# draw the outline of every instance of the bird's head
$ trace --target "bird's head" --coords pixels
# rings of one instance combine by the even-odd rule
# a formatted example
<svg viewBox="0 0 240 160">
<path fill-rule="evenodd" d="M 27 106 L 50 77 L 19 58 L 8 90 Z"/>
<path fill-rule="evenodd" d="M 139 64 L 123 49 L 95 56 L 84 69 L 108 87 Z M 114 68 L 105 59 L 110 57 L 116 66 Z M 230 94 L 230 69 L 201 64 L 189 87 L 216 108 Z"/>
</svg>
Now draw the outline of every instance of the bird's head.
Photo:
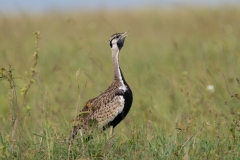
<svg viewBox="0 0 240 160">
<path fill-rule="evenodd" d="M 110 45 L 111 49 L 116 49 L 121 50 L 122 46 L 123 47 L 125 39 L 125 37 L 126 37 L 130 34 L 127 34 L 127 31 L 123 33 L 118 33 L 114 34 L 111 36 L 109 42 L 110 40 Z"/>
</svg>

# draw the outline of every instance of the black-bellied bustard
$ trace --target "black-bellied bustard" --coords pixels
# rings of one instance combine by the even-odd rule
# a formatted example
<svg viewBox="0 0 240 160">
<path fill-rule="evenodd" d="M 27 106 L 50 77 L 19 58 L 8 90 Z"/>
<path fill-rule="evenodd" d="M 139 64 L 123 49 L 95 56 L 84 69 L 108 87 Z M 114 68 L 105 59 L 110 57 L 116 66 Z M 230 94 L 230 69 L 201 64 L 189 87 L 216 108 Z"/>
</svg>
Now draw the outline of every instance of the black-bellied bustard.
<svg viewBox="0 0 240 160">
<path fill-rule="evenodd" d="M 74 125 L 71 133 L 73 139 L 78 133 L 82 136 L 87 136 L 87 137 L 91 136 L 93 130 L 97 128 L 105 130 L 106 128 L 110 127 L 110 135 L 112 135 L 114 127 L 118 124 L 125 118 L 128 113 L 130 109 L 132 104 L 133 98 L 132 92 L 129 86 L 125 80 L 122 72 L 119 65 L 118 56 L 124 44 L 125 37 L 128 36 L 127 32 L 113 34 L 110 39 L 110 45 L 112 53 L 112 59 L 114 74 L 113 83 L 101 94 L 99 96 L 89 100 L 87 102 L 81 111 L 75 119 L 75 125 Z"/>
</svg>

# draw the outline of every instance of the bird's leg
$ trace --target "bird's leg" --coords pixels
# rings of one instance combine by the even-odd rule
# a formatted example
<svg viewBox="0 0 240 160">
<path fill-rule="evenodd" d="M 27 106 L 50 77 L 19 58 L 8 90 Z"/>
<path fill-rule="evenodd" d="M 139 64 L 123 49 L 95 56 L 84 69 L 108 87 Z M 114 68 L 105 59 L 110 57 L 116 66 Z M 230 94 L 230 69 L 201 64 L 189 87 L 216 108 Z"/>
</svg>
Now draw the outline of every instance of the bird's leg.
<svg viewBox="0 0 240 160">
<path fill-rule="evenodd" d="M 110 136 L 112 136 L 113 132 L 113 126 L 110 126 Z"/>
</svg>

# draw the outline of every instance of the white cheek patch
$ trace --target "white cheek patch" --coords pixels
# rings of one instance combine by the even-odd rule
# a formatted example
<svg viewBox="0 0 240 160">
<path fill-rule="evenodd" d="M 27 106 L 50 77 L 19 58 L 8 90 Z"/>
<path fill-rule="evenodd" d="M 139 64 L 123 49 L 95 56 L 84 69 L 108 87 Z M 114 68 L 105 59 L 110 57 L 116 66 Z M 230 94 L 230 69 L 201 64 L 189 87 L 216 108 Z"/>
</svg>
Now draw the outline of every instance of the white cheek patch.
<svg viewBox="0 0 240 160">
<path fill-rule="evenodd" d="M 118 48 L 117 43 L 112 43 L 112 50 L 118 50 Z"/>
<path fill-rule="evenodd" d="M 112 42 L 112 44 L 116 44 L 118 40 L 117 39 L 113 39 Z"/>
<path fill-rule="evenodd" d="M 117 47 L 117 42 L 118 40 L 117 39 L 113 39 L 111 42 L 112 46 L 111 49 L 114 50 L 119 50 L 118 45 Z"/>
</svg>

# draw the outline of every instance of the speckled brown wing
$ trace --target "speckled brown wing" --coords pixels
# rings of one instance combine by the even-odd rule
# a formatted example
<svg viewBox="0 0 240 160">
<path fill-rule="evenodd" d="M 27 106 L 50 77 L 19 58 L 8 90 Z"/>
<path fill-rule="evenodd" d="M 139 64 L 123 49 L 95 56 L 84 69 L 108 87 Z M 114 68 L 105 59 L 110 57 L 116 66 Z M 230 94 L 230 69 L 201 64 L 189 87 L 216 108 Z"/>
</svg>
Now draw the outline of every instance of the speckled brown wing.
<svg viewBox="0 0 240 160">
<path fill-rule="evenodd" d="M 118 89 L 120 84 L 116 81 L 114 81 L 111 86 L 108 87 L 106 91 L 99 95 L 99 96 L 89 100 L 87 102 L 81 111 L 78 115 L 75 120 L 75 125 L 73 128 L 73 138 L 78 133 L 81 128 L 85 135 L 86 134 L 90 134 L 92 129 L 88 127 L 95 127 L 102 128 L 115 118 L 119 112 L 123 109 L 124 105 L 124 100 L 122 96 L 121 97 L 122 90 Z M 98 126 L 92 126 L 92 123 L 89 122 L 96 122 Z"/>
</svg>

